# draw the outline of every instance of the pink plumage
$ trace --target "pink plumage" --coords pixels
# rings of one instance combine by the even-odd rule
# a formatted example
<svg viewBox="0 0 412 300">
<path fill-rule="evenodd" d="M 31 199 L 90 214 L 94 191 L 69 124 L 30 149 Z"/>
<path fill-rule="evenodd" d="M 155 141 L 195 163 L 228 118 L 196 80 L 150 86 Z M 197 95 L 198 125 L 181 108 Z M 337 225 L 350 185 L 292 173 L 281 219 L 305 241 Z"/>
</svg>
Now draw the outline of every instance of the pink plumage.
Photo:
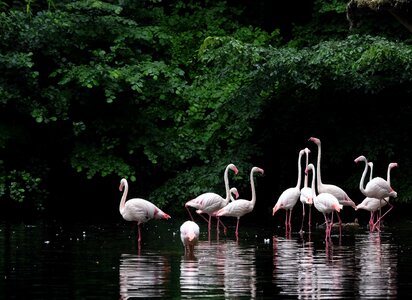
<svg viewBox="0 0 412 300">
<path fill-rule="evenodd" d="M 252 167 L 250 174 L 250 179 L 252 198 L 251 200 L 241 199 L 236 200 L 231 202 L 227 205 L 216 212 L 215 215 L 221 217 L 219 216 L 237 217 L 237 222 L 235 234 L 238 239 L 238 230 L 240 218 L 246 214 L 252 212 L 254 208 L 256 201 L 256 193 L 254 181 L 254 176 L 253 178 L 254 173 L 258 172 L 262 174 L 264 173 L 264 170 L 258 167 Z"/>
<path fill-rule="evenodd" d="M 136 222 L 138 226 L 138 238 L 139 244 L 141 240 L 140 225 L 152 219 L 167 219 L 172 218 L 164 212 L 154 204 L 146 200 L 140 198 L 136 198 L 130 199 L 127 202 L 126 199 L 128 192 L 128 184 L 127 179 L 123 178 L 120 183 L 119 190 L 123 192 L 119 208 L 120 213 L 126 221 Z"/>
</svg>

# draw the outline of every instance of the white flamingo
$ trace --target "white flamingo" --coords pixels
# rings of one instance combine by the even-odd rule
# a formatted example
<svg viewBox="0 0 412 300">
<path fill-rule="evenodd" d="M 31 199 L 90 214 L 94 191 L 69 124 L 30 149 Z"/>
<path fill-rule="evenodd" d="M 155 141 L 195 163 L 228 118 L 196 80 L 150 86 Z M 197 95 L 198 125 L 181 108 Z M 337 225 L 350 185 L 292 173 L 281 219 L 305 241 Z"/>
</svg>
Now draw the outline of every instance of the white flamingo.
<svg viewBox="0 0 412 300">
<path fill-rule="evenodd" d="M 252 199 L 251 200 L 241 199 L 236 200 L 231 202 L 227 205 L 219 210 L 214 214 L 217 216 L 226 216 L 237 217 L 237 221 L 235 233 L 237 239 L 238 237 L 238 230 L 240 218 L 246 214 L 252 212 L 254 208 L 256 201 L 256 195 L 254 179 L 253 175 L 257 172 L 263 174 L 264 170 L 258 167 L 252 167 L 250 174 L 250 179 Z"/>
<path fill-rule="evenodd" d="M 122 178 L 120 182 L 119 190 L 123 192 L 120 203 L 119 209 L 120 213 L 125 220 L 128 221 L 136 222 L 138 226 L 138 237 L 139 247 L 140 247 L 141 236 L 140 225 L 152 219 L 167 219 L 172 218 L 164 212 L 154 204 L 144 199 L 138 198 L 129 199 L 127 202 L 126 199 L 128 192 L 128 183 L 126 179 Z"/>
<path fill-rule="evenodd" d="M 190 256 L 194 255 L 194 248 L 197 243 L 198 243 L 199 239 L 200 228 L 199 227 L 195 222 L 188 220 L 190 221 L 186 221 L 181 225 L 180 230 L 180 234 L 181 240 L 184 246 L 185 251 L 185 255 Z"/>
<path fill-rule="evenodd" d="M 308 184 L 308 175 L 305 171 L 304 184 L 304 185 L 300 191 L 300 200 L 302 204 L 302 223 L 300 232 L 303 232 L 303 228 L 305 216 L 305 205 L 309 205 L 309 216 L 308 220 L 309 232 L 311 228 L 311 208 L 313 203 L 312 200 L 312 189 Z M 310 150 L 306 147 L 304 150 L 306 157 L 305 169 L 306 169 L 309 163 L 309 156 Z"/>
<path fill-rule="evenodd" d="M 286 233 L 291 233 L 291 221 L 292 211 L 298 200 L 300 196 L 301 175 L 302 171 L 301 166 L 301 158 L 304 153 L 304 150 L 300 150 L 298 158 L 298 174 L 297 183 L 295 187 L 291 187 L 283 191 L 279 198 L 278 198 L 277 202 L 273 208 L 273 216 L 280 209 L 284 209 L 286 213 L 285 221 Z"/>
<path fill-rule="evenodd" d="M 228 171 L 231 170 L 236 174 L 238 173 L 238 168 L 232 163 L 227 165 L 224 172 L 224 179 L 226 194 L 226 198 L 224 198 L 218 194 L 211 192 L 204 193 L 200 195 L 193 199 L 186 202 L 185 206 L 188 211 L 190 216 L 193 222 L 193 218 L 188 207 L 192 207 L 196 209 L 201 213 L 205 213 L 209 215 L 208 223 L 208 235 L 210 239 L 211 218 L 213 213 L 228 204 L 230 200 L 230 193 L 228 175 Z M 218 221 L 217 224 L 217 232 L 219 235 L 219 222 L 221 223 L 219 217 L 216 217 Z M 224 231 L 226 234 L 226 227 L 222 224 L 224 227 Z"/>
<path fill-rule="evenodd" d="M 331 231 L 333 224 L 333 212 L 336 212 L 338 216 L 340 211 L 343 207 L 343 205 L 339 203 L 338 199 L 333 195 L 329 193 L 320 193 L 316 196 L 315 187 L 315 177 L 316 173 L 315 168 L 313 164 L 309 164 L 304 173 L 308 173 L 308 171 L 312 171 L 313 173 L 311 188 L 312 187 L 313 202 L 316 209 L 324 215 L 326 228 L 325 231 L 325 240 L 330 240 L 331 236 Z M 331 215 L 331 217 L 328 216 Z"/>
<path fill-rule="evenodd" d="M 365 167 L 361 179 L 359 187 L 361 192 L 367 197 L 382 199 L 389 197 L 397 198 L 397 192 L 393 190 L 388 181 L 380 177 L 375 177 L 368 181 L 364 188 L 364 182 L 368 169 L 368 161 L 365 156 L 361 155 L 354 160 L 356 164 L 361 161 L 365 162 Z"/>
</svg>

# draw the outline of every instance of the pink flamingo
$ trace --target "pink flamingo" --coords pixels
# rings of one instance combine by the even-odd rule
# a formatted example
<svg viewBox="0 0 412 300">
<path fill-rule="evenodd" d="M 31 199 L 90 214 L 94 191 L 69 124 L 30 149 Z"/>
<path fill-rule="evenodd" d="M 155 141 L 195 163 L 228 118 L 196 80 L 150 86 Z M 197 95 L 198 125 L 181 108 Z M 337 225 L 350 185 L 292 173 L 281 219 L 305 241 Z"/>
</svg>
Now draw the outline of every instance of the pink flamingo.
<svg viewBox="0 0 412 300">
<path fill-rule="evenodd" d="M 252 212 L 254 208 L 256 201 L 256 194 L 253 174 L 257 172 L 263 174 L 264 170 L 258 167 L 252 167 L 250 174 L 250 179 L 252 198 L 251 200 L 241 199 L 236 200 L 231 202 L 227 205 L 216 212 L 214 215 L 219 216 L 226 216 L 237 217 L 237 221 L 235 233 L 237 240 L 238 238 L 238 230 L 240 218 L 246 214 Z"/>
<path fill-rule="evenodd" d="M 200 195 L 193 199 L 186 202 L 185 206 L 188 211 L 191 218 L 193 221 L 193 218 L 188 207 L 192 207 L 196 208 L 199 213 L 205 213 L 209 215 L 209 220 L 205 220 L 208 222 L 208 235 L 210 240 L 210 236 L 211 218 L 213 213 L 228 204 L 230 200 L 230 193 L 228 175 L 228 171 L 231 170 L 236 174 L 238 173 L 237 167 L 233 164 L 228 164 L 224 172 L 224 179 L 226 194 L 226 199 L 215 193 L 210 192 L 204 193 Z M 217 224 L 217 232 L 219 235 L 219 222 L 223 224 L 224 229 L 224 233 L 226 233 L 226 228 L 222 222 L 220 221 L 219 217 L 216 217 L 218 221 Z"/>
<path fill-rule="evenodd" d="M 300 200 L 302 204 L 302 223 L 300 231 L 301 233 L 303 232 L 303 228 L 305 216 L 305 204 L 309 206 L 309 218 L 308 220 L 309 232 L 311 228 L 311 208 L 313 203 L 312 200 L 312 188 L 308 186 L 308 174 L 305 173 L 304 181 L 304 185 L 300 191 Z M 304 151 L 306 155 L 306 160 L 305 169 L 307 168 L 309 161 L 309 156 L 310 150 L 307 148 L 305 148 Z"/>
<path fill-rule="evenodd" d="M 358 204 L 355 210 L 361 209 L 369 211 L 370 213 L 369 225 L 370 231 L 373 231 L 375 219 L 375 214 L 377 210 L 382 206 L 381 202 L 385 201 L 374 198 L 367 197 L 359 204 Z M 373 179 L 372 175 L 373 171 L 373 163 L 368 161 L 368 165 L 370 169 L 370 176 L 369 180 Z"/>
<path fill-rule="evenodd" d="M 140 249 L 141 233 L 140 228 L 141 224 L 146 222 L 152 219 L 170 219 L 171 217 L 156 206 L 152 203 L 146 200 L 140 198 L 136 198 L 130 199 L 126 202 L 126 198 L 128 193 L 128 183 L 126 179 L 122 178 L 120 182 L 119 190 L 124 192 L 123 193 L 120 203 L 119 210 L 123 218 L 127 221 L 137 222 L 138 228 L 138 244 Z"/>
<path fill-rule="evenodd" d="M 198 243 L 200 230 L 199 226 L 195 222 L 188 220 L 190 221 L 186 221 L 181 225 L 180 230 L 180 234 L 181 240 L 184 246 L 185 251 L 185 255 L 189 256 L 193 256 L 194 252 L 194 248 L 197 243 Z"/>
<path fill-rule="evenodd" d="M 343 205 L 339 203 L 338 199 L 333 195 L 329 193 L 320 193 L 316 196 L 315 187 L 315 168 L 313 164 L 309 164 L 305 171 L 307 174 L 310 169 L 313 173 L 311 188 L 312 187 L 313 202 L 316 209 L 324 215 L 326 228 L 325 231 L 325 240 L 327 241 L 331 239 L 331 231 L 333 224 L 333 212 L 337 211 L 336 212 L 338 216 L 341 209 L 343 209 Z M 330 218 L 328 217 L 329 213 L 331 216 Z"/>
<path fill-rule="evenodd" d="M 356 164 L 361 161 L 365 161 L 365 167 L 361 179 L 359 187 L 361 192 L 367 197 L 382 199 L 389 197 L 397 198 L 397 192 L 393 190 L 388 181 L 380 177 L 375 177 L 370 180 L 364 188 L 364 182 L 368 168 L 368 161 L 365 156 L 362 155 L 354 160 Z"/>
<path fill-rule="evenodd" d="M 321 142 L 318 138 L 312 137 L 308 140 L 313 142 L 317 145 L 318 149 L 317 164 L 317 175 L 316 173 L 317 179 L 317 192 L 320 193 L 329 193 L 333 195 L 338 199 L 339 203 L 343 205 L 344 206 L 350 206 L 354 208 L 356 208 L 356 204 L 354 202 L 347 194 L 343 189 L 335 185 L 329 184 L 324 184 L 322 183 L 321 174 Z"/>
<path fill-rule="evenodd" d="M 381 221 L 384 216 L 391 210 L 392 210 L 393 206 L 390 202 L 389 204 L 389 197 L 385 197 L 383 202 L 381 206 L 382 207 L 387 204 L 391 207 L 382 215 L 380 215 L 378 219 L 374 225 L 375 227 L 378 223 L 378 228 L 379 226 Z M 391 163 L 389 163 L 387 171 L 387 181 L 391 186 L 390 177 L 390 172 L 392 168 L 397 167 L 398 167 L 398 164 L 395 162 Z"/>
<path fill-rule="evenodd" d="M 292 211 L 298 200 L 300 196 L 301 174 L 302 170 L 301 169 L 301 158 L 304 153 L 304 150 L 300 150 L 298 158 L 298 175 L 297 184 L 295 187 L 291 187 L 283 191 L 278 200 L 276 204 L 273 208 L 273 216 L 279 209 L 283 209 L 286 211 L 285 224 L 287 234 L 291 232 L 291 221 Z"/>
<path fill-rule="evenodd" d="M 370 211 L 369 229 L 373 232 L 375 228 L 380 229 L 380 222 L 385 215 L 393 208 L 393 205 L 389 203 L 389 197 L 382 199 L 372 198 L 367 196 L 359 205 L 358 203 L 357 209 L 362 209 Z M 393 162 L 394 163 L 389 163 L 387 171 L 387 181 L 390 186 L 390 175 L 391 169 L 398 166 L 398 164 Z M 373 164 L 372 162 L 367 162 L 370 169 L 370 180 L 372 180 Z M 385 206 L 387 204 L 391 207 L 381 216 L 381 208 Z M 379 209 L 379 215 L 375 223 L 375 214 Z"/>
<path fill-rule="evenodd" d="M 320 193 L 330 193 L 338 199 L 339 203 L 345 206 L 350 206 L 356 209 L 356 205 L 354 202 L 343 189 L 336 185 L 330 184 L 323 184 L 321 177 L 321 140 L 315 137 L 310 137 L 309 140 L 315 143 L 318 147 L 317 166 L 316 177 L 317 175 L 317 191 L 320 195 Z M 342 222 L 340 218 L 339 214 L 337 214 L 339 222 L 339 228 L 341 232 L 342 226 Z"/>
</svg>

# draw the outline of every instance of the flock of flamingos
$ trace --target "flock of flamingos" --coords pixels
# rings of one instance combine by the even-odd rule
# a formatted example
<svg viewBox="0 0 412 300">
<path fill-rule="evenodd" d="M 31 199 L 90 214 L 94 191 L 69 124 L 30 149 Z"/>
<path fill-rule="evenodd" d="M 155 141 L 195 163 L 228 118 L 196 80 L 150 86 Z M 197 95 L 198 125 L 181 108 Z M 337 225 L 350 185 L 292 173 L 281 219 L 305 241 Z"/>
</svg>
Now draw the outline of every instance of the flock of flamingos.
<svg viewBox="0 0 412 300">
<path fill-rule="evenodd" d="M 326 241 L 330 240 L 334 213 L 338 216 L 340 229 L 342 224 L 339 213 L 343 206 L 350 206 L 356 210 L 361 209 L 370 211 L 369 231 L 379 231 L 381 219 L 394 207 L 389 201 L 391 197 L 396 198 L 398 193 L 392 189 L 390 182 L 390 172 L 392 168 L 397 167 L 397 163 L 389 163 L 387 173 L 387 179 L 372 176 L 373 168 L 373 163 L 368 161 L 365 156 L 360 156 L 355 159 L 355 163 L 364 162 L 364 168 L 359 187 L 365 198 L 360 204 L 356 205 L 342 188 L 335 185 L 322 183 L 321 176 L 321 142 L 318 138 L 312 137 L 308 140 L 318 145 L 317 168 L 308 160 L 310 151 L 307 147 L 299 152 L 298 161 L 298 178 L 296 186 L 284 190 L 273 208 L 273 215 L 281 209 L 285 210 L 285 225 L 287 235 L 291 230 L 291 217 L 293 209 L 300 199 L 303 212 L 301 230 L 302 232 L 305 215 L 305 204 L 309 207 L 308 225 L 310 230 L 311 222 L 311 209 L 312 205 L 325 216 L 325 237 Z M 264 169 L 254 166 L 250 172 L 250 180 L 252 196 L 252 200 L 238 199 L 239 195 L 237 189 L 229 186 L 228 174 L 230 170 L 237 174 L 239 169 L 233 164 L 228 164 L 224 172 L 224 179 L 226 194 L 225 198 L 213 192 L 204 193 L 189 201 L 184 204 L 192 220 L 183 223 L 180 228 L 180 235 L 186 254 L 192 254 L 199 238 L 199 227 L 194 221 L 189 208 L 194 208 L 199 215 L 205 219 L 208 224 L 208 234 L 210 239 L 211 221 L 212 216 L 217 219 L 217 234 L 221 223 L 226 233 L 226 228 L 219 217 L 224 216 L 237 218 L 235 234 L 237 240 L 240 218 L 244 215 L 253 211 L 256 200 L 256 194 L 254 180 L 254 173 L 264 173 Z M 138 244 L 140 249 L 141 234 L 140 225 L 152 219 L 170 219 L 169 215 L 150 202 L 140 198 L 126 200 L 128 189 L 127 179 L 123 178 L 120 183 L 119 191 L 123 191 L 119 207 L 120 213 L 126 221 L 136 222 L 138 226 Z M 303 187 L 301 187 L 301 157 L 306 154 L 305 174 Z M 390 207 L 381 215 L 381 209 L 386 205 Z M 365 186 L 365 178 L 370 168 L 370 175 Z M 310 171 L 312 175 L 311 185 L 308 184 Z M 207 220 L 202 214 L 208 214 Z"/>
</svg>

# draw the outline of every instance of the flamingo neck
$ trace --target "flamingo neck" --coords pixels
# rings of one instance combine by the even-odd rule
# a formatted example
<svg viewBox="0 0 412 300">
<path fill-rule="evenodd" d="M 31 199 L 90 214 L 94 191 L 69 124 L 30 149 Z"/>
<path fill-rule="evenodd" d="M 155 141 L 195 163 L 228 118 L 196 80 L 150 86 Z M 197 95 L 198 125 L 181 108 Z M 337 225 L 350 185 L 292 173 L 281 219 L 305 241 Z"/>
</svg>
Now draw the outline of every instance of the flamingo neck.
<svg viewBox="0 0 412 300">
<path fill-rule="evenodd" d="M 299 153 L 298 162 L 298 176 L 296 188 L 299 189 L 300 189 L 301 181 L 301 158 L 303 153 L 301 152 Z"/>
<path fill-rule="evenodd" d="M 313 173 L 312 178 L 311 188 L 312 190 L 313 204 L 317 200 L 315 187 L 315 180 L 316 172 L 314 167 L 312 165 L 312 169 L 311 167 Z"/>
<path fill-rule="evenodd" d="M 368 169 L 368 162 L 366 158 L 364 159 L 365 165 L 365 167 L 363 172 L 362 175 L 359 187 L 361 192 L 364 194 L 365 191 L 364 186 L 364 182 Z"/>
<path fill-rule="evenodd" d="M 317 143 L 318 148 L 317 163 L 317 169 L 316 174 L 318 190 L 318 192 L 320 188 L 318 187 L 322 186 L 321 175 L 321 145 L 320 140 L 318 144 Z M 314 173 L 315 175 L 315 172 Z"/>
<path fill-rule="evenodd" d="M 390 173 L 392 168 L 391 164 L 389 164 L 387 172 L 387 181 L 389 185 L 391 184 L 390 181 Z"/>
<path fill-rule="evenodd" d="M 228 176 L 229 166 L 227 166 L 224 173 L 224 180 L 226 193 L 226 197 L 225 200 L 226 204 L 229 203 L 230 199 L 230 192 Z"/>
<path fill-rule="evenodd" d="M 252 197 L 251 201 L 252 207 L 254 207 L 256 202 L 256 193 L 255 189 L 254 178 L 253 173 L 254 175 L 254 170 L 252 170 L 250 174 L 251 191 Z"/>
<path fill-rule="evenodd" d="M 123 194 L 120 202 L 119 209 L 120 213 L 123 214 L 125 206 L 126 199 L 128 192 L 128 184 L 126 180 L 123 181 L 124 189 Z"/>
<path fill-rule="evenodd" d="M 308 187 L 308 174 L 305 173 L 304 182 L 304 187 Z M 305 170 L 308 166 L 309 160 L 309 156 L 307 151 L 305 154 L 306 154 L 306 159 Z"/>
</svg>

